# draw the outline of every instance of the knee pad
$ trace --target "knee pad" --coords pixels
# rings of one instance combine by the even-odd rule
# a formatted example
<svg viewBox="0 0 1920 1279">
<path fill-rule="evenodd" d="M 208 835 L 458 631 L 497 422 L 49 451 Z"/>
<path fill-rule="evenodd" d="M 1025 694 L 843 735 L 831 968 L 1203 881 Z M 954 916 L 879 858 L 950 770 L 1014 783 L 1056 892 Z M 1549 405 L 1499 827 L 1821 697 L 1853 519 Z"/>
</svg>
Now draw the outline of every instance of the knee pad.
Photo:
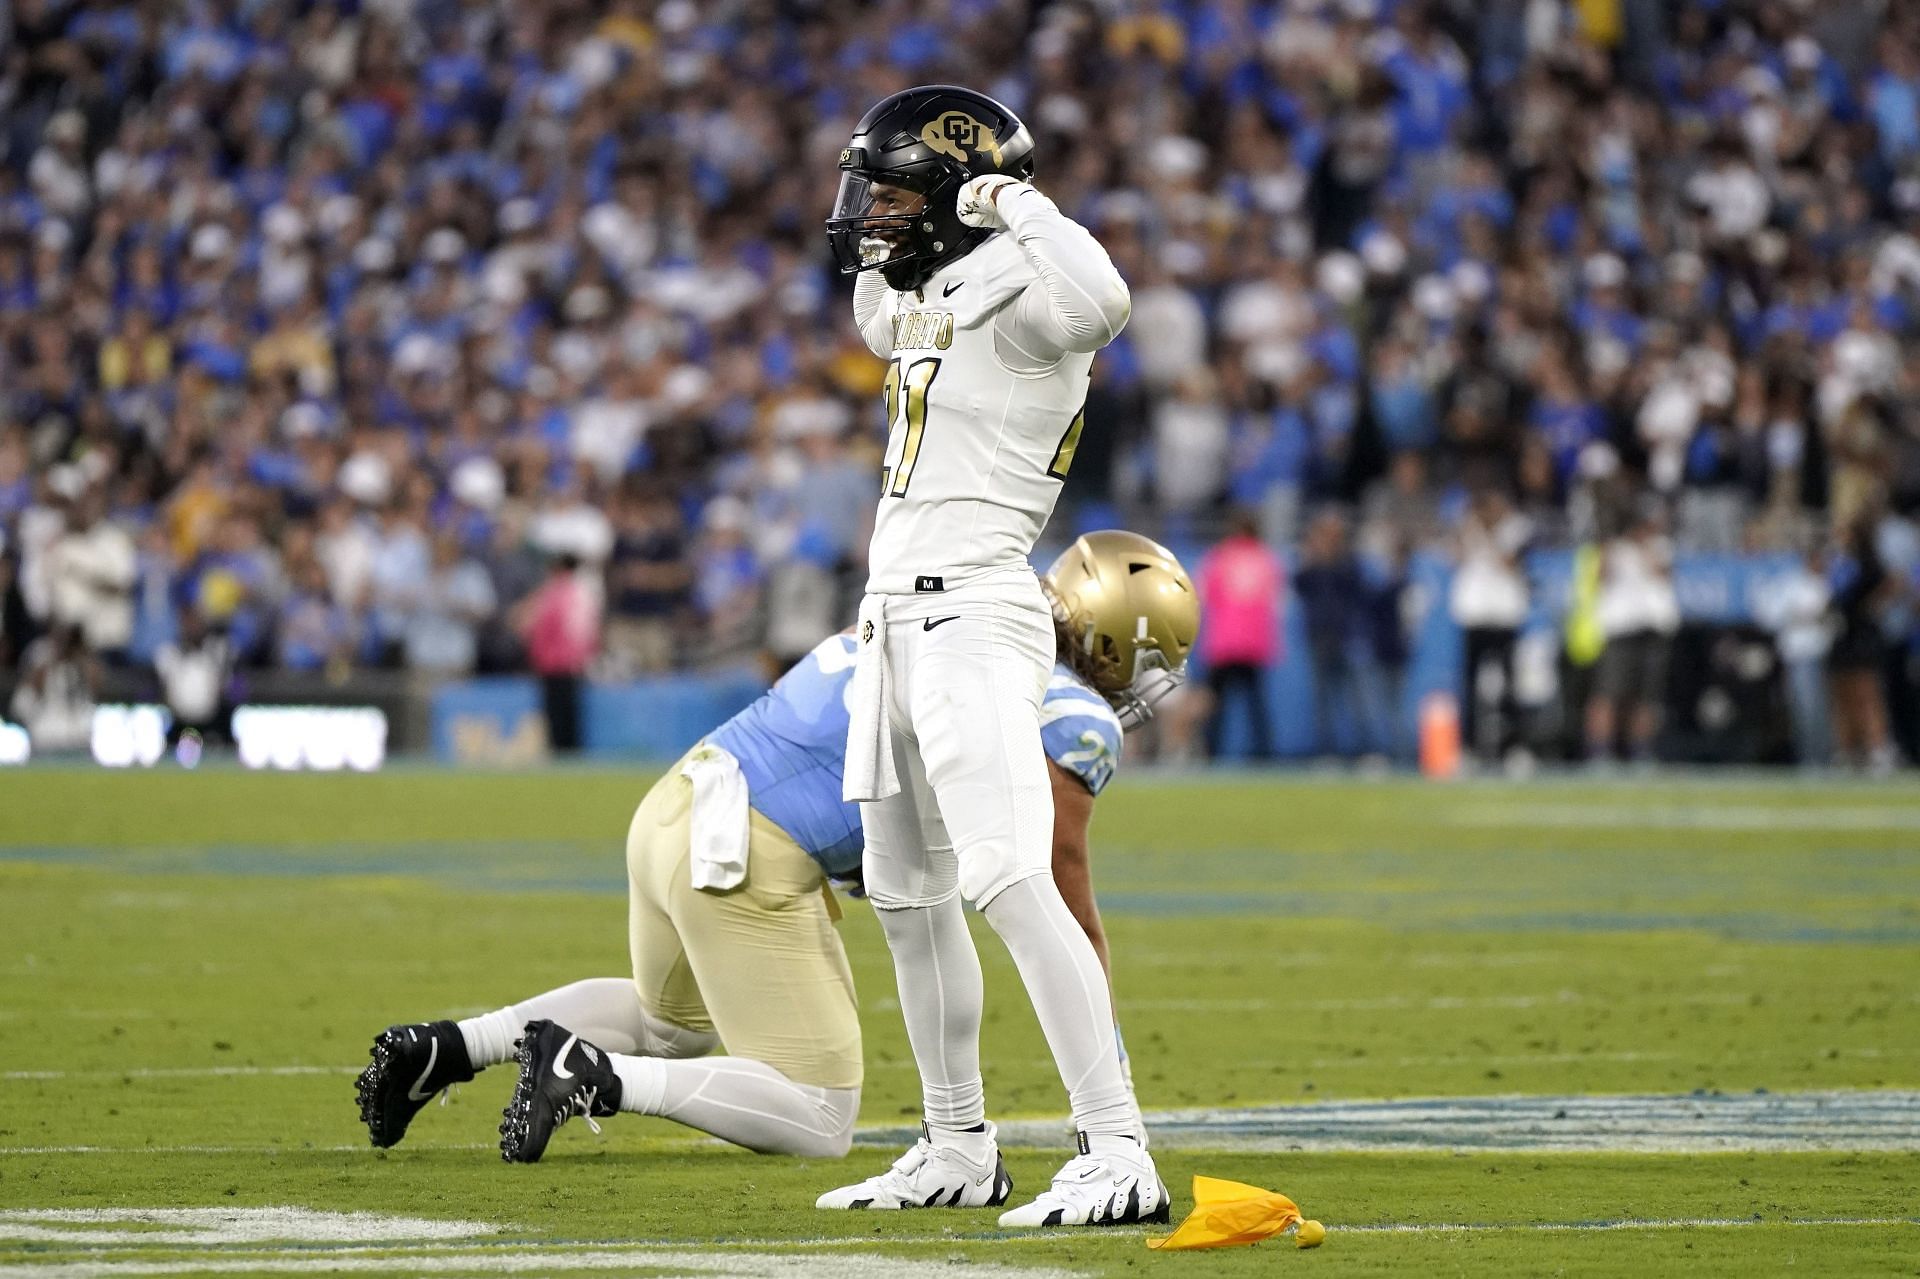
<svg viewBox="0 0 1920 1279">
<path fill-rule="evenodd" d="M 861 1092 L 859 1088 L 846 1089 L 820 1089 L 819 1096 L 821 1114 L 831 1120 L 831 1130 L 821 1134 L 817 1147 L 809 1153 L 812 1157 L 827 1158 L 842 1158 L 850 1151 Z"/>
<path fill-rule="evenodd" d="M 891 858 L 869 858 L 863 867 L 863 888 L 876 910 L 922 909 L 942 905 L 960 891 L 960 875 L 958 861 L 951 847 L 928 849 L 918 864 Z"/>
</svg>

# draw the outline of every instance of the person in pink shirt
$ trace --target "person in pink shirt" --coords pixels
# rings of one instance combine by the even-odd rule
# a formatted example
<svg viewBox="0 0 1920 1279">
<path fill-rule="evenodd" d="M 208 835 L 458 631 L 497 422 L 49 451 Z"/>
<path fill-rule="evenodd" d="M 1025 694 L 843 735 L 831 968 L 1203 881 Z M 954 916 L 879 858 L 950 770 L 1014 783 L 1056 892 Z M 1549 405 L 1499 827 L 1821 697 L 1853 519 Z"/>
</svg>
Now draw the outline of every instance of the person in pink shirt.
<svg viewBox="0 0 1920 1279">
<path fill-rule="evenodd" d="M 1224 715 L 1229 696 L 1245 700 L 1252 728 L 1254 757 L 1264 759 L 1273 757 L 1273 743 L 1265 696 L 1265 674 L 1280 657 L 1280 611 L 1285 588 L 1285 573 L 1279 558 L 1261 539 L 1253 515 L 1241 512 L 1232 518 L 1227 537 L 1205 554 L 1196 578 L 1206 624 L 1199 634 L 1198 649 L 1215 705 L 1206 730 L 1209 757 L 1219 756 Z"/>
<path fill-rule="evenodd" d="M 520 627 L 532 669 L 541 677 L 550 746 L 557 752 L 576 752 L 581 744 L 580 703 L 584 675 L 599 645 L 602 605 L 599 597 L 581 577 L 579 557 L 564 553 L 556 557 L 546 580 L 521 606 Z"/>
</svg>

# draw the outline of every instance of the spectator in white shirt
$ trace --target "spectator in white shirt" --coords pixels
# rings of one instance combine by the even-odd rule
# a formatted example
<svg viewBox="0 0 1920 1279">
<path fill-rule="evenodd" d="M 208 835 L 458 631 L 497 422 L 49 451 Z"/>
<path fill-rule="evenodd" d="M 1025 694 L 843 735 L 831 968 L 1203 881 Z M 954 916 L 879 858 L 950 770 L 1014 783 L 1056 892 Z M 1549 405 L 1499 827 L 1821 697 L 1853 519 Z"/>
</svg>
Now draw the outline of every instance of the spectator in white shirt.
<svg viewBox="0 0 1920 1279">
<path fill-rule="evenodd" d="M 1462 630 L 1465 661 L 1463 735 L 1467 747 L 1485 760 L 1495 760 L 1512 742 L 1515 726 L 1513 661 L 1516 639 L 1529 607 L 1529 587 L 1520 558 L 1533 533 L 1531 523 L 1514 509 L 1504 492 L 1490 488 L 1477 493 L 1458 533 L 1458 563 L 1451 586 L 1450 607 L 1453 619 Z"/>
<path fill-rule="evenodd" d="M 1133 308 L 1129 326 L 1132 342 L 1136 347 L 1143 377 L 1156 391 L 1170 387 L 1206 363 L 1207 339 L 1206 315 L 1191 290 L 1181 286 L 1162 265 L 1150 265 L 1145 283 L 1133 288 Z"/>
<path fill-rule="evenodd" d="M 87 653 L 78 628 L 60 625 L 28 646 L 23 656 L 20 679 L 12 697 L 11 714 L 27 731 L 36 756 L 83 751 L 89 742 L 99 676 L 98 662 Z"/>
<path fill-rule="evenodd" d="M 1196 368 L 1179 382 L 1175 396 L 1159 405 L 1152 416 L 1157 504 L 1163 512 L 1177 516 L 1212 506 L 1218 499 L 1225 484 L 1230 437 L 1228 414 L 1220 402 L 1212 372 Z"/>
<path fill-rule="evenodd" d="M 232 669 L 232 649 L 226 634 L 210 626 L 196 609 L 188 609 L 182 612 L 179 640 L 162 645 L 155 656 L 155 667 L 172 721 L 168 740 L 177 743 L 188 730 L 204 737 L 225 736 L 226 685 Z"/>
<path fill-rule="evenodd" d="M 1651 760 L 1665 698 L 1670 641 L 1681 620 L 1672 575 L 1672 547 L 1664 531 L 1664 519 L 1656 508 L 1648 507 L 1623 534 L 1613 537 L 1603 549 L 1595 614 L 1606 643 L 1598 664 L 1595 693 L 1587 708 L 1588 757 L 1597 763 L 1614 757 L 1620 724 L 1625 721 L 1630 755 L 1635 760 Z"/>
<path fill-rule="evenodd" d="M 1835 625 L 1825 555 L 1816 549 L 1784 577 L 1769 581 L 1753 601 L 1756 617 L 1774 636 L 1782 667 L 1798 763 L 1805 767 L 1823 766 L 1830 760 L 1829 702 L 1825 661 L 1833 640 Z"/>
<path fill-rule="evenodd" d="M 66 532 L 56 539 L 49 550 L 49 584 L 51 588 L 51 616 L 55 623 L 77 627 L 89 651 L 112 660 L 122 655 L 130 642 L 133 626 L 132 590 L 136 571 L 136 553 L 132 538 L 119 526 L 105 518 L 105 499 L 97 489 L 77 502 Z"/>
</svg>

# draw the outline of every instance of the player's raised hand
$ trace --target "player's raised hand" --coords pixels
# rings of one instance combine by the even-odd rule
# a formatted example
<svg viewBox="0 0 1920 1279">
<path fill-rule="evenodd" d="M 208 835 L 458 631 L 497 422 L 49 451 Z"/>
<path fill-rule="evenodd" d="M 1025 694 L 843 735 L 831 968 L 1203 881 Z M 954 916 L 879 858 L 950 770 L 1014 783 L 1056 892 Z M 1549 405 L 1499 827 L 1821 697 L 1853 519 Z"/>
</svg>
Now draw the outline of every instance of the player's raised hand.
<svg viewBox="0 0 1920 1279">
<path fill-rule="evenodd" d="M 1001 174 L 988 174 L 971 179 L 960 188 L 956 200 L 957 217 L 968 226 L 980 228 L 1005 229 L 1006 223 L 1000 211 L 1002 200 L 1014 198 L 1030 184 Z"/>
</svg>

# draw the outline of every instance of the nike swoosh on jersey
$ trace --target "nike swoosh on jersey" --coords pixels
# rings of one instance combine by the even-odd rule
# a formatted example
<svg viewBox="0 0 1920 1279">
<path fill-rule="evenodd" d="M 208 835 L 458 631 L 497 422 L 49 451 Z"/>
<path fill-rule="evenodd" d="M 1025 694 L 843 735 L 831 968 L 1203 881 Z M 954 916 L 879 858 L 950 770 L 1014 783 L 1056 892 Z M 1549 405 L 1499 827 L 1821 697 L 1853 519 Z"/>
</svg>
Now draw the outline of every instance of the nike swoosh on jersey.
<svg viewBox="0 0 1920 1279">
<path fill-rule="evenodd" d="M 416 1102 L 429 1100 L 433 1093 L 420 1091 L 433 1071 L 437 1059 L 438 1047 L 438 1035 L 430 1039 L 430 1053 L 428 1062 L 418 1078 L 408 1090 L 408 1098 Z"/>
<path fill-rule="evenodd" d="M 556 1077 L 562 1079 L 570 1079 L 574 1077 L 574 1073 L 567 1069 L 563 1063 L 577 1041 L 577 1035 L 570 1035 L 554 1058 L 552 1065 L 553 1072 Z"/>
<path fill-rule="evenodd" d="M 953 282 L 943 286 L 942 297 L 949 297 L 965 283 L 963 282 Z"/>
<path fill-rule="evenodd" d="M 938 626 L 957 619 L 959 615 L 952 615 L 938 619 L 927 619 L 923 626 L 923 631 L 930 631 L 934 629 Z"/>
</svg>

